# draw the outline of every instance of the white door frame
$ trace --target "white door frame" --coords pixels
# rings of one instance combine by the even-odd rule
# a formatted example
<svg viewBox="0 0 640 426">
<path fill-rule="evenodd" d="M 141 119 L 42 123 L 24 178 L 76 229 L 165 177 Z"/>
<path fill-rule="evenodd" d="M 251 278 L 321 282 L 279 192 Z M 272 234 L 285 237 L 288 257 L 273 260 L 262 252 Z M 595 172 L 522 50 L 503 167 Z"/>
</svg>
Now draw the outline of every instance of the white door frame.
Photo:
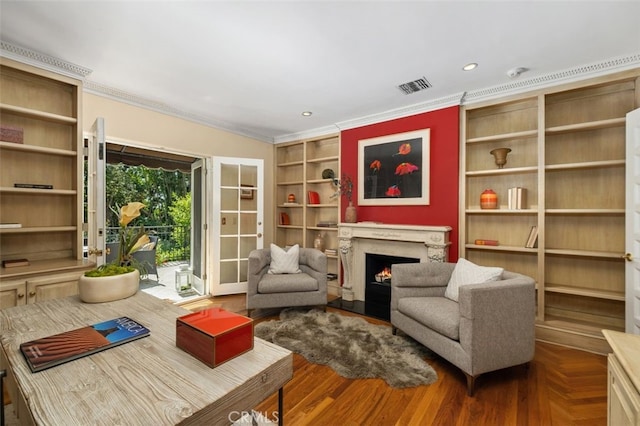
<svg viewBox="0 0 640 426">
<path fill-rule="evenodd" d="M 628 113 L 626 117 L 626 190 L 625 233 L 626 237 L 625 250 L 625 281 L 626 307 L 625 332 L 640 335 L 640 108 Z"/>
<path fill-rule="evenodd" d="M 105 199 L 106 195 L 105 180 L 106 149 L 105 130 L 105 125 L 103 117 L 97 117 L 91 129 L 91 134 L 84 136 L 88 140 L 87 159 L 88 164 L 87 177 L 87 216 L 85 219 L 87 222 L 87 234 L 88 260 L 95 262 L 98 266 L 104 264 L 106 259 L 105 246 Z"/>
<path fill-rule="evenodd" d="M 242 293 L 247 291 L 247 282 L 239 279 L 240 273 L 238 269 L 238 281 L 231 283 L 221 283 L 221 274 L 222 264 L 221 251 L 223 234 L 222 225 L 226 219 L 223 215 L 230 216 L 235 212 L 238 216 L 241 212 L 239 204 L 237 211 L 222 210 L 222 191 L 236 191 L 240 200 L 241 189 L 239 180 L 237 185 L 227 186 L 222 186 L 222 165 L 238 165 L 240 170 L 242 166 L 257 167 L 257 182 L 253 188 L 256 208 L 255 213 L 256 222 L 255 227 L 256 232 L 251 234 L 243 234 L 239 232 L 233 236 L 239 238 L 255 237 L 255 248 L 262 248 L 264 243 L 264 160 L 258 159 L 227 157 L 214 157 L 210 181 L 213 195 L 211 200 L 212 204 L 212 216 L 210 221 L 209 232 L 211 247 L 210 253 L 212 259 L 209 278 L 210 293 L 215 296 Z M 240 255 L 241 250 L 239 244 L 236 260 L 239 265 L 248 260 Z M 239 230 L 241 222 L 239 218 L 237 224 Z M 226 234 L 225 238 L 231 238 L 232 234 Z"/>
</svg>

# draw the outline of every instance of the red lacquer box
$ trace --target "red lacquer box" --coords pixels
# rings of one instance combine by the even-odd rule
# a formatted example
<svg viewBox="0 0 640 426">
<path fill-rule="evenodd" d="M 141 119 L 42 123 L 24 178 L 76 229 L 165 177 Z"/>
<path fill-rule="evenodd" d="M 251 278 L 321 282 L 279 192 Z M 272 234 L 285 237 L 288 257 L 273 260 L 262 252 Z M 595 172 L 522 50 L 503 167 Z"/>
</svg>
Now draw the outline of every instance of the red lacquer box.
<svg viewBox="0 0 640 426">
<path fill-rule="evenodd" d="M 176 318 L 176 346 L 213 368 L 252 349 L 254 341 L 253 336 L 253 319 L 226 311 L 220 308 L 211 308 Z"/>
</svg>

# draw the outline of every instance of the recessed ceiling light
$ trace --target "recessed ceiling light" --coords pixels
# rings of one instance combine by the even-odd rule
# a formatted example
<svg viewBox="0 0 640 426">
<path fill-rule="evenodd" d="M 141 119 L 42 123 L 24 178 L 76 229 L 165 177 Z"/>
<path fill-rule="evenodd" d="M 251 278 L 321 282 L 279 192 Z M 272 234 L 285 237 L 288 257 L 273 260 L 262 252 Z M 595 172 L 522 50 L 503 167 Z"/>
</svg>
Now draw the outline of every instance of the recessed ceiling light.
<svg viewBox="0 0 640 426">
<path fill-rule="evenodd" d="M 303 113 L 302 111 L 302 116 L 308 117 L 312 115 L 312 112 L 310 111 L 304 111 Z"/>
<path fill-rule="evenodd" d="M 466 65 L 462 68 L 465 71 L 469 71 L 474 69 L 479 65 L 476 63 L 470 63 Z"/>
</svg>

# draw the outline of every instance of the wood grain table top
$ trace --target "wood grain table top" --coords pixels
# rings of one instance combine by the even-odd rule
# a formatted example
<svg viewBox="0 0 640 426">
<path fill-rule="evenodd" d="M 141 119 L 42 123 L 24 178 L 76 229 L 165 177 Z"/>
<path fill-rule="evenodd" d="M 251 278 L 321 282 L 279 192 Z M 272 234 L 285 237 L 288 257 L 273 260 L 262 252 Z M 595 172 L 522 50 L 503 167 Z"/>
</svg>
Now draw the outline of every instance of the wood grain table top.
<svg viewBox="0 0 640 426">
<path fill-rule="evenodd" d="M 210 368 L 175 346 L 175 319 L 190 312 L 182 308 L 139 291 L 135 296 L 120 301 L 98 304 L 83 304 L 77 296 L 0 310 L 0 341 L 10 372 L 14 377 L 34 422 L 38 424 L 150 425 L 189 424 L 230 424 L 237 412 L 248 411 L 283 386 L 293 376 L 292 355 L 290 351 L 257 338 L 254 343 L 254 349 L 215 368 Z M 150 336 L 37 373 L 31 373 L 19 349 L 19 343 L 122 316 L 128 316 L 138 321 L 151 330 Z"/>
</svg>

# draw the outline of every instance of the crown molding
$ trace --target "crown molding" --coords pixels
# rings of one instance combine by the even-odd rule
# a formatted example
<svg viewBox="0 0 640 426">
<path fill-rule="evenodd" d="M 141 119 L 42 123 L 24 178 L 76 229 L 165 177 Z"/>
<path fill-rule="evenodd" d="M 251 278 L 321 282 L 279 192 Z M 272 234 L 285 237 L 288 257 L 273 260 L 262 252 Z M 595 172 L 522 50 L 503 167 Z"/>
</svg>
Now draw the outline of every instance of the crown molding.
<svg viewBox="0 0 640 426">
<path fill-rule="evenodd" d="M 499 98 L 543 88 L 547 88 L 561 84 L 575 82 L 587 79 L 632 69 L 640 67 L 640 53 L 619 57 L 563 70 L 527 79 L 519 80 L 515 80 L 509 83 L 467 92 L 464 98 L 464 104 L 467 104 Z"/>
<path fill-rule="evenodd" d="M 272 137 L 257 133 L 230 123 L 181 110 L 161 102 L 142 97 L 117 89 L 86 80 L 87 76 L 91 74 L 92 70 L 57 58 L 1 41 L 0 46 L 0 55 L 21 62 L 61 74 L 83 80 L 83 90 L 93 94 L 190 121 L 268 143 L 280 143 L 332 134 L 338 131 L 355 128 L 436 110 L 456 105 L 463 105 L 515 95 L 533 90 L 586 79 L 640 67 L 640 52 L 563 70 L 527 79 L 520 79 L 504 84 L 452 95 L 428 101 L 344 121 L 318 128 Z"/>
<path fill-rule="evenodd" d="M 92 70 L 51 56 L 15 45 L 4 41 L 0 41 L 0 55 L 4 57 L 60 74 L 70 77 L 84 79 L 93 72 Z"/>
</svg>

